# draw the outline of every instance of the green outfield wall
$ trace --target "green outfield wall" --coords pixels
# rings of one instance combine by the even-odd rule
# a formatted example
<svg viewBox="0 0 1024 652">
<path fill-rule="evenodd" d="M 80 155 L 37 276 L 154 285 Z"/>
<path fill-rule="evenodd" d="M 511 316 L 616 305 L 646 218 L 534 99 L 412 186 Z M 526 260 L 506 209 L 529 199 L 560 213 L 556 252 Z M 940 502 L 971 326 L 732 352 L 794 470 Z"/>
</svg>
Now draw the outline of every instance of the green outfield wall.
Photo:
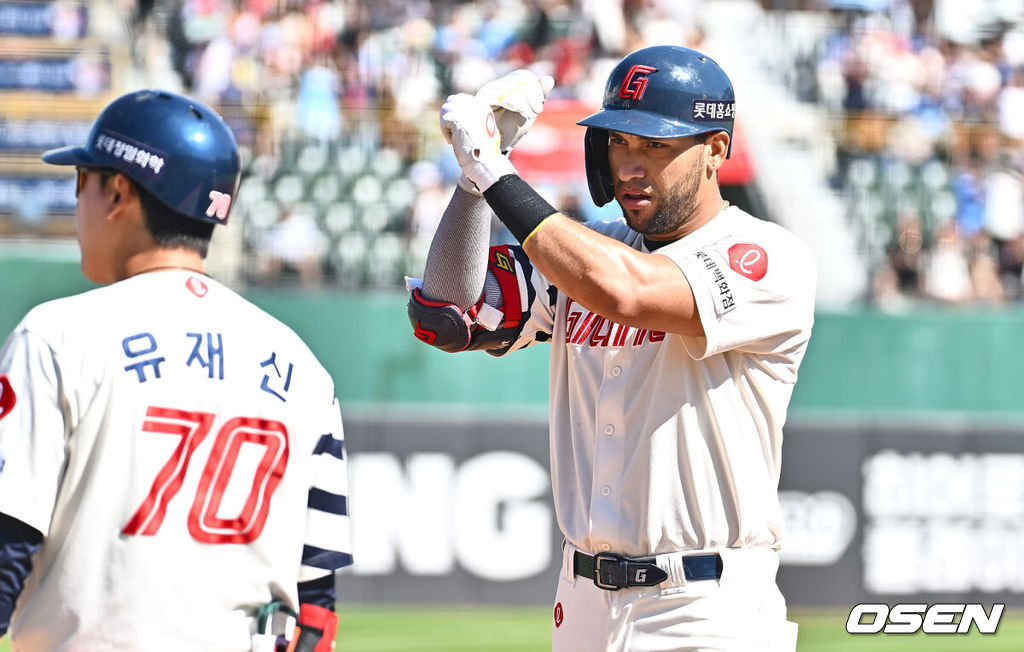
<svg viewBox="0 0 1024 652">
<path fill-rule="evenodd" d="M 1024 418 L 1024 395 L 1021 378 L 1024 367 L 1024 308 L 981 311 L 922 309 L 904 315 L 869 312 L 819 314 L 792 404 L 794 414 L 868 414 L 971 413 L 975 416 Z M 247 297 L 294 328 L 309 344 L 334 376 L 339 396 L 347 405 L 426 404 L 437 410 L 488 409 L 543 412 L 546 399 L 548 345 L 540 345 L 500 360 L 481 353 L 450 355 L 423 345 L 412 337 L 405 312 L 405 298 L 402 294 L 313 292 L 285 289 L 246 291 Z M 82 278 L 74 261 L 8 256 L 0 260 L 0 328 L 6 335 L 33 304 L 95 286 Z"/>
</svg>

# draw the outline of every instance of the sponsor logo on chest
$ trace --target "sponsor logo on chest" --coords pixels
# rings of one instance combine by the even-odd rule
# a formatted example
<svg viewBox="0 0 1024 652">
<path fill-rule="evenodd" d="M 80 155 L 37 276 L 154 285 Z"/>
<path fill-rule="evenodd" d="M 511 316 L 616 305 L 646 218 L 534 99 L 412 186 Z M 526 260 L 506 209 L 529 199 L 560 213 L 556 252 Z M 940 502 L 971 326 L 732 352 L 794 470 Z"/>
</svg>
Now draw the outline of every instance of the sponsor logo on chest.
<svg viewBox="0 0 1024 652">
<path fill-rule="evenodd" d="M 661 343 L 665 338 L 665 332 L 632 327 L 616 323 L 592 312 L 567 297 L 565 315 L 565 343 L 594 348 L 619 347 L 638 347 L 650 343 Z"/>
</svg>

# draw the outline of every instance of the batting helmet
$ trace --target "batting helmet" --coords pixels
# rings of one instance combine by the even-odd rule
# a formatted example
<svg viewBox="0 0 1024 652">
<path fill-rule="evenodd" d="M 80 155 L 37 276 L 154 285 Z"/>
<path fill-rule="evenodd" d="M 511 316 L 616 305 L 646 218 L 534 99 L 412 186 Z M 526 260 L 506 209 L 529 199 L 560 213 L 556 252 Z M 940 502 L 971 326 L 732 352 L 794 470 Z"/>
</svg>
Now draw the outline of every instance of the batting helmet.
<svg viewBox="0 0 1024 652">
<path fill-rule="evenodd" d="M 41 157 L 46 163 L 111 169 L 124 174 L 176 213 L 188 218 L 215 224 L 224 224 L 240 181 L 240 160 L 237 145 L 229 127 L 214 110 L 202 103 L 184 96 L 162 90 L 144 90 L 126 94 L 114 100 L 98 116 L 84 146 L 70 146 L 45 152 Z"/>
<path fill-rule="evenodd" d="M 608 157 L 608 130 L 654 139 L 683 137 L 715 131 L 726 131 L 730 137 L 730 152 L 734 118 L 734 89 L 728 77 L 715 61 L 700 52 L 680 46 L 651 46 L 628 54 L 613 70 L 605 86 L 602 110 L 576 123 L 588 127 L 585 136 L 585 151 L 588 182 L 591 194 L 596 204 L 602 206 L 615 198 Z"/>
</svg>

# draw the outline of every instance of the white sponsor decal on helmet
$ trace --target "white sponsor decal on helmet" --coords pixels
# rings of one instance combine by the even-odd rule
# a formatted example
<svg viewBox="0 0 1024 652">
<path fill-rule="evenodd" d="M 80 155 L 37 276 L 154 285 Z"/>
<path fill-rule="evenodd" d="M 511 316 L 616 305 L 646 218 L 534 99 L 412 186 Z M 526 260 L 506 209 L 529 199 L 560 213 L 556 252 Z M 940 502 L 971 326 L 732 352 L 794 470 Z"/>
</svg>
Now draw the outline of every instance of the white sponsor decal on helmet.
<svg viewBox="0 0 1024 652">
<path fill-rule="evenodd" d="M 144 170 L 150 170 L 156 174 L 160 173 L 165 164 L 165 158 L 145 149 L 109 135 L 101 134 L 97 137 L 95 148 L 127 163 L 134 163 Z"/>
</svg>

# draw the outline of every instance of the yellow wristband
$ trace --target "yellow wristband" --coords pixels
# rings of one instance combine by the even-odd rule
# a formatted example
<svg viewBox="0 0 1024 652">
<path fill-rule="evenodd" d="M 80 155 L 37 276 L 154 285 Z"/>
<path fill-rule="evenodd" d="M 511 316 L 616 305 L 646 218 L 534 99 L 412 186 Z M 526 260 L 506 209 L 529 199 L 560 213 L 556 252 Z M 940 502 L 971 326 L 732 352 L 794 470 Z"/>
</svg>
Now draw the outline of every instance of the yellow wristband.
<svg viewBox="0 0 1024 652">
<path fill-rule="evenodd" d="M 522 244 L 525 248 L 526 243 L 553 217 L 558 214 L 557 212 L 550 215 L 542 220 L 527 236 L 522 242 Z"/>
</svg>

